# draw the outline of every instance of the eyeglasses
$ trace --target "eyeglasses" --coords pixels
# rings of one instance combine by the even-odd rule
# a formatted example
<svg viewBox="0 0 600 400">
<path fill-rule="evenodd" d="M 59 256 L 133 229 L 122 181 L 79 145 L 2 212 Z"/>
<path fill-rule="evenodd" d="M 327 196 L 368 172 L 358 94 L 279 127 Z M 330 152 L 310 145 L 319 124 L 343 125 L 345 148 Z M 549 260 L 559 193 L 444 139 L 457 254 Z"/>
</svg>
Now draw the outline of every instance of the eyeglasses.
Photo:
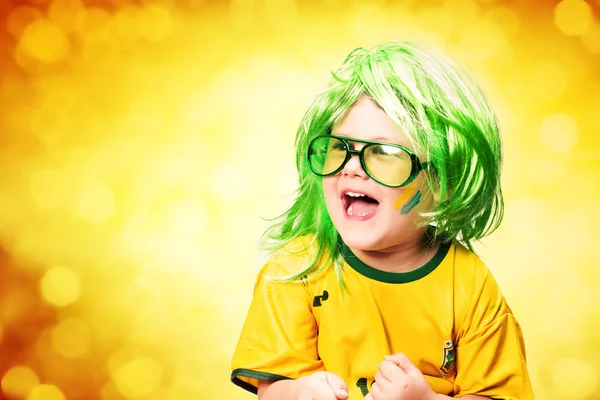
<svg viewBox="0 0 600 400">
<path fill-rule="evenodd" d="M 402 187 L 413 181 L 422 170 L 431 167 L 429 162 L 420 162 L 419 158 L 409 149 L 401 145 L 372 141 L 368 141 L 329 135 L 315 137 L 310 143 L 307 154 L 308 164 L 312 172 L 321 177 L 331 176 L 341 171 L 352 156 L 358 155 L 363 169 L 370 178 L 385 186 L 392 187 Z M 365 143 L 361 150 L 354 150 L 349 142 Z"/>
</svg>

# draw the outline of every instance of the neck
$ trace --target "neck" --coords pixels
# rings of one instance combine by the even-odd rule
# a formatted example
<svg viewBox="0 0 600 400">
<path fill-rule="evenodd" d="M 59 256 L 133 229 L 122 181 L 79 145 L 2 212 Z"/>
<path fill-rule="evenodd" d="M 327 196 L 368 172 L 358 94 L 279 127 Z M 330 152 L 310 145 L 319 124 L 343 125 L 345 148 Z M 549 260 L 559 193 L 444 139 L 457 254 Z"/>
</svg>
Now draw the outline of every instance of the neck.
<svg viewBox="0 0 600 400">
<path fill-rule="evenodd" d="M 425 228 L 419 235 L 415 235 L 413 239 L 398 245 L 387 248 L 375 250 L 369 250 L 351 249 L 354 254 L 364 263 L 375 269 L 387 272 L 409 272 L 417 269 L 430 261 L 439 249 L 440 243 L 433 242 L 428 234 Z"/>
</svg>

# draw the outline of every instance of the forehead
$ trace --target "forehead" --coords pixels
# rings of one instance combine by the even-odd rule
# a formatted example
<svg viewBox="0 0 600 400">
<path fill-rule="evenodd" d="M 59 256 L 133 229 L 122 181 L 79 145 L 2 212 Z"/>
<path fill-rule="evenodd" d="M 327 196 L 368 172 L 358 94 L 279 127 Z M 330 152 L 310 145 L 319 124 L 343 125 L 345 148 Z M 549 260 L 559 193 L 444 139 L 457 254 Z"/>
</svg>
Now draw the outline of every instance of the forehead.
<svg viewBox="0 0 600 400">
<path fill-rule="evenodd" d="M 341 120 L 333 127 L 332 134 L 339 136 L 345 136 L 365 140 L 382 141 L 404 145 L 408 145 L 408 139 L 406 135 L 384 111 L 369 97 L 363 96 L 349 109 Z"/>
</svg>

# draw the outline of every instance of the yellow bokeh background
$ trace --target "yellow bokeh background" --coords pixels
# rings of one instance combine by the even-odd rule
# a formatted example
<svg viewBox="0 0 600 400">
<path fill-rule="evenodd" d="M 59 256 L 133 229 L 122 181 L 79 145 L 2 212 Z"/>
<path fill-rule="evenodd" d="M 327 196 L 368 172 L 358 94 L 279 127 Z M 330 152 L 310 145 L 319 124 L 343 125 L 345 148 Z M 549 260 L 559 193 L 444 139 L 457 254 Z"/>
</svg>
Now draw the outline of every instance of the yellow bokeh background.
<svg viewBox="0 0 600 400">
<path fill-rule="evenodd" d="M 441 50 L 471 69 L 489 96 L 501 119 L 506 158 L 503 179 L 507 213 L 501 229 L 478 246 L 523 327 L 536 399 L 600 399 L 600 346 L 599 241 L 600 149 L 600 1 L 408 0 L 88 0 L 1 1 L 0 7 L 0 398 L 32 400 L 93 400 L 250 399 L 254 397 L 229 382 L 230 359 L 249 304 L 261 254 L 256 244 L 267 223 L 262 217 L 275 217 L 289 205 L 296 185 L 293 144 L 295 130 L 307 106 L 350 50 L 391 40 L 408 40 Z"/>
</svg>

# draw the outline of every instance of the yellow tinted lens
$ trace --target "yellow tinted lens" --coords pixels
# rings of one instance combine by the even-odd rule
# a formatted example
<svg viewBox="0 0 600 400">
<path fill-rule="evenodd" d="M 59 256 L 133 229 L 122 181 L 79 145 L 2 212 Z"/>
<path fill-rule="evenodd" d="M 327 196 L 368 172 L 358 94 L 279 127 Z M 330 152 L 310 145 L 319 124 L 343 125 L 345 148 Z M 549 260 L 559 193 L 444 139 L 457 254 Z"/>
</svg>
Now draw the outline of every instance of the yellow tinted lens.
<svg viewBox="0 0 600 400">
<path fill-rule="evenodd" d="M 310 154 L 309 160 L 312 170 L 317 173 L 323 175 L 327 175 L 332 173 L 342 165 L 346 157 L 346 147 L 342 141 L 334 138 L 322 137 L 313 141 L 309 150 Z"/>
<path fill-rule="evenodd" d="M 395 146 L 381 145 L 371 145 L 365 149 L 364 161 L 369 173 L 377 180 L 388 185 L 401 185 L 409 179 L 412 168 L 412 162 L 409 153 Z"/>
<path fill-rule="evenodd" d="M 326 161 L 324 167 L 324 174 L 331 173 L 340 167 L 344 163 L 346 156 L 347 152 L 345 144 L 340 140 L 333 138 L 329 139 L 327 156 Z"/>
</svg>

